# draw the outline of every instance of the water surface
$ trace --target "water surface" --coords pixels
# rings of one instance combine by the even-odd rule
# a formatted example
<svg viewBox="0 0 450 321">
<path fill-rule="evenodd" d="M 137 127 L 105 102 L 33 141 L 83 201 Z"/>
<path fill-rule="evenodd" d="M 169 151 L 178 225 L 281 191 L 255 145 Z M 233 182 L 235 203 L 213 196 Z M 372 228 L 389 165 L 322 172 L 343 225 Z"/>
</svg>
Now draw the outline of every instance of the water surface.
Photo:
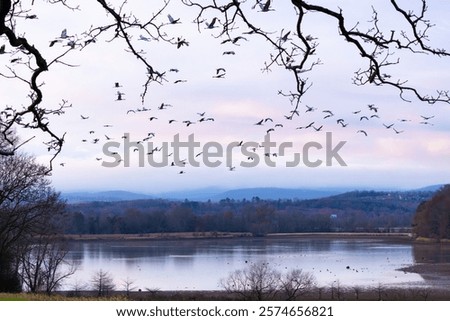
<svg viewBox="0 0 450 321">
<path fill-rule="evenodd" d="M 355 239 L 305 238 L 250 238 L 242 239 L 192 240 L 101 241 L 71 242 L 69 256 L 79 263 L 78 271 L 67 282 L 65 288 L 68 289 L 75 284 L 89 283 L 94 273 L 101 270 L 109 272 L 114 279 L 118 289 L 123 289 L 124 280 L 133 280 L 135 288 L 169 290 L 220 290 L 219 281 L 233 271 L 245 268 L 254 262 L 266 262 L 281 272 L 298 269 L 314 273 L 320 286 L 329 286 L 334 282 L 338 282 L 342 285 L 375 286 L 381 283 L 387 285 L 422 285 L 426 282 L 420 275 L 413 273 L 406 273 L 397 270 L 416 263 L 412 244 L 376 238 Z"/>
</svg>

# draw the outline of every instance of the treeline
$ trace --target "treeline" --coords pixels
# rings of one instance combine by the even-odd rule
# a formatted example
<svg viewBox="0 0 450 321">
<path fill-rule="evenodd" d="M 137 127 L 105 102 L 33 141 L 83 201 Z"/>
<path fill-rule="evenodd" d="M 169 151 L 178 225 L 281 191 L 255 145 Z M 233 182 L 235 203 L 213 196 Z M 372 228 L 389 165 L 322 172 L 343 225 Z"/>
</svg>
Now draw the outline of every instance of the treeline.
<svg viewBox="0 0 450 321">
<path fill-rule="evenodd" d="M 365 192 L 356 191 L 336 196 L 312 200 L 282 200 L 274 201 L 255 198 L 248 200 L 239 200 L 225 199 L 219 202 L 172 201 L 160 199 L 112 202 L 93 202 L 68 205 L 68 224 L 66 234 L 112 234 L 187 232 L 249 232 L 255 235 L 263 235 L 267 233 L 354 231 L 387 231 L 400 228 L 409 228 L 418 204 L 431 196 L 431 192 L 390 193 L 369 191 Z"/>
<path fill-rule="evenodd" d="M 444 185 L 430 200 L 422 202 L 418 207 L 414 217 L 413 228 L 414 233 L 418 236 L 437 239 L 450 239 L 450 185 Z"/>
</svg>

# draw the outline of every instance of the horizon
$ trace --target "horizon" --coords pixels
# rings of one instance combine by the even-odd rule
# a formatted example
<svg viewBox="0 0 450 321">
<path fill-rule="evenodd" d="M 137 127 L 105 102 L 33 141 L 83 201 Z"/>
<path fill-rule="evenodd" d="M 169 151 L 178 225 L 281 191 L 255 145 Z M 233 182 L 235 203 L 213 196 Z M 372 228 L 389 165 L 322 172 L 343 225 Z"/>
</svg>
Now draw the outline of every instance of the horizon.
<svg viewBox="0 0 450 321">
<path fill-rule="evenodd" d="M 85 189 L 77 190 L 67 190 L 57 191 L 63 194 L 90 194 L 123 193 L 127 193 L 152 197 L 168 198 L 173 197 L 178 198 L 172 195 L 184 194 L 192 196 L 192 195 L 197 193 L 206 194 L 210 194 L 210 196 L 218 196 L 230 192 L 236 192 L 241 191 L 246 192 L 254 190 L 259 191 L 267 190 L 280 191 L 294 191 L 317 192 L 332 192 L 338 194 L 359 191 L 391 192 L 411 192 L 432 189 L 438 189 L 447 184 L 443 184 L 438 184 L 423 186 L 412 188 L 393 188 L 385 187 L 387 188 L 355 187 L 344 187 L 346 186 L 328 188 L 328 187 L 315 188 L 301 187 L 292 187 L 288 188 L 278 187 L 259 187 L 237 188 L 221 188 L 216 186 L 187 190 L 175 190 L 158 193 L 148 193 L 137 190 L 126 190 L 122 189 L 108 190 L 89 190 Z"/>
</svg>

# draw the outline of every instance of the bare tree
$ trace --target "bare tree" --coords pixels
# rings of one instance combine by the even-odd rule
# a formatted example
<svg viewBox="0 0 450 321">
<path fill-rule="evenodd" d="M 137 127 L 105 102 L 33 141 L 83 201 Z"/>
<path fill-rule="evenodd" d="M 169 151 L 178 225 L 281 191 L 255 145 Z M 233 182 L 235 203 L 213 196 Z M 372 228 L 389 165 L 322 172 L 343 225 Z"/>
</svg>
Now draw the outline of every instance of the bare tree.
<svg viewBox="0 0 450 321">
<path fill-rule="evenodd" d="M 135 291 L 137 287 L 133 284 L 135 284 L 135 281 L 130 279 L 128 276 L 127 279 L 123 280 L 122 285 L 125 290 L 128 297 L 131 291 Z"/>
<path fill-rule="evenodd" d="M 99 297 L 108 295 L 109 293 L 115 289 L 115 286 L 113 278 L 110 274 L 109 272 L 104 271 L 100 269 L 100 270 L 95 273 L 92 277 L 91 281 L 91 285 L 94 291 L 96 291 Z"/>
<path fill-rule="evenodd" d="M 280 90 L 280 94 L 289 98 L 293 106 L 285 118 L 292 119 L 299 115 L 302 99 L 312 85 L 308 77 L 322 61 L 317 55 L 320 40 L 315 35 L 314 24 L 309 24 L 309 17 L 325 17 L 334 22 L 340 37 L 360 58 L 360 68 L 353 73 L 353 83 L 357 86 L 371 85 L 392 87 L 398 91 L 400 98 L 406 101 L 416 100 L 432 104 L 439 102 L 450 103 L 450 97 L 446 89 L 437 88 L 434 95 L 423 91 L 420 83 L 412 84 L 395 74 L 392 66 L 406 64 L 400 59 L 406 55 L 426 54 L 437 57 L 448 57 L 449 53 L 445 49 L 432 47 L 429 34 L 434 24 L 427 19 L 428 1 L 420 0 L 399 4 L 397 0 L 384 1 L 383 5 L 395 13 L 399 23 L 393 30 L 382 23 L 376 4 L 372 5 L 369 22 L 347 20 L 350 10 L 345 11 L 332 4 L 327 5 L 315 1 L 291 0 L 295 15 L 291 24 L 296 26 L 292 29 L 286 27 L 273 32 L 264 24 L 271 19 L 260 20 L 260 16 L 276 10 L 280 5 L 268 0 L 241 1 L 237 0 L 210 1 L 179 0 L 176 4 L 183 4 L 189 12 L 199 31 L 217 29 L 217 33 L 212 35 L 220 43 L 238 45 L 242 41 L 258 38 L 264 39 L 267 44 L 268 58 L 263 67 L 264 72 L 279 66 L 291 73 L 295 90 L 286 91 Z M 49 71 L 57 64 L 73 67 L 63 59 L 69 54 L 82 50 L 103 40 L 110 43 L 121 42 L 126 46 L 128 52 L 142 64 L 145 77 L 141 98 L 145 98 L 152 84 L 164 84 L 167 80 L 167 70 L 153 61 L 139 45 L 143 41 L 170 45 L 181 50 L 190 44 L 188 31 L 185 35 L 176 34 L 170 26 L 183 22 L 168 15 L 173 0 L 152 1 L 153 10 L 136 11 L 133 2 L 123 0 L 115 3 L 99 0 L 94 2 L 104 13 L 105 19 L 92 21 L 92 26 L 80 36 L 71 35 L 65 30 L 49 44 L 59 48 L 59 52 L 54 58 L 45 57 L 42 49 L 32 44 L 33 40 L 18 31 L 24 20 L 32 20 L 36 23 L 43 23 L 33 11 L 36 5 L 62 6 L 69 11 L 82 10 L 80 6 L 72 6 L 67 0 L 42 1 L 2 0 L 0 4 L 0 36 L 7 42 L 0 48 L 1 56 L 8 57 L 6 70 L 0 72 L 4 80 L 24 84 L 26 88 L 27 101 L 20 105 L 5 105 L 0 114 L 0 134 L 4 142 L 0 150 L 1 155 L 12 155 L 21 146 L 14 143 L 11 132 L 15 127 L 41 130 L 48 138 L 45 143 L 49 151 L 55 156 L 61 151 L 65 134 L 53 132 L 50 120 L 53 116 L 62 115 L 71 104 L 62 98 L 59 106 L 47 106 L 44 102 L 45 91 L 40 75 Z M 409 68 L 414 71 L 418 66 L 414 65 Z"/>
<path fill-rule="evenodd" d="M 314 275 L 309 272 L 305 272 L 300 269 L 295 269 L 288 272 L 281 277 L 280 282 L 280 289 L 285 295 L 287 300 L 295 300 L 310 291 L 316 284 L 316 279 Z"/>
<path fill-rule="evenodd" d="M 54 291 L 61 287 L 63 281 L 76 272 L 77 266 L 75 262 L 67 260 L 66 257 L 68 252 L 66 244 L 63 240 L 58 240 L 51 236 L 45 235 L 41 235 L 34 238 L 32 243 L 26 245 L 25 249 L 21 250 L 22 254 L 20 258 L 20 268 L 21 278 L 27 290 L 31 292 L 44 292 L 49 295 Z"/>
<path fill-rule="evenodd" d="M 383 299 L 383 296 L 387 296 L 386 288 L 380 281 L 377 286 L 374 288 L 377 294 L 379 302 L 380 301 Z"/>
<path fill-rule="evenodd" d="M 20 153 L 13 156 L 0 156 L 0 280 L 0 291 L 20 290 L 20 270 L 21 260 L 37 238 L 43 235 L 48 235 L 60 232 L 62 226 L 64 209 L 65 204 L 59 199 L 59 194 L 53 191 L 47 178 L 48 170 L 45 166 L 38 164 L 33 157 Z"/>
<path fill-rule="evenodd" d="M 226 278 L 221 280 L 220 284 L 227 292 L 236 294 L 245 299 L 252 300 L 266 300 L 273 299 L 279 290 L 279 282 L 281 278 L 281 274 L 276 270 L 271 268 L 268 263 L 262 262 L 258 263 L 252 263 L 248 268 L 241 270 L 237 270 L 233 272 Z"/>
<path fill-rule="evenodd" d="M 88 285 L 84 282 L 80 282 L 77 278 L 73 284 L 71 284 L 71 289 L 69 293 L 70 296 L 78 296 L 84 291 L 88 289 Z"/>
</svg>

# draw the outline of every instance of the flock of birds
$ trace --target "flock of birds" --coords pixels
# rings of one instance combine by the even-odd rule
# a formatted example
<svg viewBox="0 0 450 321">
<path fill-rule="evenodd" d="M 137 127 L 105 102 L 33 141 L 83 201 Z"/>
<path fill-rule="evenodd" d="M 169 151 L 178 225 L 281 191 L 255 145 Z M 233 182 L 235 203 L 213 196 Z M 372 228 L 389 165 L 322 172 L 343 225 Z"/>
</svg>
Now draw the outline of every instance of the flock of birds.
<svg viewBox="0 0 450 321">
<path fill-rule="evenodd" d="M 289 127 L 286 121 L 292 124 L 295 118 L 299 118 L 300 122 L 295 125 L 295 130 L 308 130 L 317 132 L 324 131 L 326 127 L 332 125 L 344 128 L 352 128 L 355 122 L 359 124 L 355 130 L 359 134 L 367 137 L 370 133 L 368 127 L 373 128 L 372 122 L 379 121 L 386 130 L 390 130 L 397 134 L 401 134 L 405 131 L 399 129 L 399 124 L 413 121 L 409 119 L 399 119 L 395 122 L 382 122 L 379 108 L 372 103 L 363 108 L 353 111 L 350 119 L 338 116 L 331 109 L 321 109 L 306 105 L 304 114 L 316 113 L 311 120 L 301 124 L 307 117 L 302 117 L 298 110 L 291 111 L 289 116 L 285 115 L 283 121 L 275 121 L 270 117 L 265 117 L 256 121 L 253 125 L 263 127 L 266 134 L 271 134 L 285 127 Z M 143 114 L 143 119 L 147 119 L 150 124 L 165 119 L 168 125 L 182 124 L 187 127 L 216 121 L 204 112 L 197 112 L 193 119 L 180 119 L 172 118 L 168 119 L 157 114 L 165 110 L 169 110 L 171 116 L 178 114 L 171 104 L 163 102 L 152 108 L 143 106 L 138 108 L 127 109 L 126 115 Z M 98 130 L 93 129 L 89 131 L 89 138 L 82 138 L 82 143 L 98 144 L 103 141 L 109 141 L 115 139 L 109 132 L 99 134 Z M 58 38 L 50 42 L 50 46 L 65 40 L 67 46 L 73 47 L 77 45 L 68 34 L 65 28 Z M 115 101 L 122 102 L 126 100 L 126 94 L 122 90 L 122 85 L 119 81 L 112 84 L 115 91 Z M 271 11 L 271 1 L 256 0 L 253 8 L 259 6 L 261 12 Z M 217 67 L 210 77 L 218 79 L 224 79 L 227 72 L 225 67 Z M 242 41 L 248 40 L 242 35 L 223 40 L 221 44 L 229 43 L 236 46 Z M 197 21 L 203 23 L 206 29 L 213 29 L 218 27 L 220 23 L 219 18 L 214 18 L 210 21 Z M 419 124 L 433 126 L 432 120 L 435 115 L 427 116 L 422 115 Z M 138 142 L 146 142 L 156 137 L 156 133 L 152 130 Z M 167 14 L 167 24 L 181 24 L 180 18 L 175 18 Z M 189 46 L 189 42 L 179 37 L 176 44 L 178 48 Z M 167 75 L 172 74 L 176 75 L 181 71 L 177 68 L 172 68 L 167 71 Z M 185 83 L 188 79 L 176 78 L 172 83 L 177 84 Z M 222 55 L 236 55 L 234 50 L 225 50 Z M 288 41 L 289 32 L 280 37 L 280 41 Z M 138 40 L 147 41 L 153 40 L 141 34 Z M 89 115 L 80 115 L 82 121 L 90 119 Z M 149 154 L 161 151 L 161 148 L 155 147 Z M 114 126 L 110 124 L 104 124 L 103 129 Z M 229 166 L 229 171 L 235 171 L 235 166 Z M 275 154 L 265 154 L 266 157 L 278 156 Z M 178 174 L 185 174 L 186 170 L 180 170 Z M 96 161 L 101 161 L 103 157 L 96 157 Z M 64 166 L 65 162 L 59 165 Z"/>
<path fill-rule="evenodd" d="M 395 127 L 397 123 L 386 123 L 381 121 L 379 108 L 373 104 L 369 104 L 366 108 L 359 109 L 351 112 L 354 119 L 347 121 L 341 117 L 336 116 L 332 110 L 328 109 L 320 109 L 305 105 L 305 113 L 319 112 L 320 114 L 316 118 L 322 119 L 321 123 L 317 120 L 308 122 L 300 126 L 295 127 L 295 130 L 308 130 L 319 132 L 324 130 L 324 126 L 329 125 L 329 123 L 325 124 L 325 120 L 343 128 L 351 127 L 350 122 L 355 121 L 359 123 L 363 126 L 369 122 L 376 120 L 381 123 L 386 130 L 391 130 L 396 134 L 401 134 L 405 130 L 399 130 Z M 170 116 L 178 114 L 175 109 L 170 103 L 162 102 L 152 108 L 143 106 L 138 108 L 126 110 L 125 115 L 133 115 L 142 114 L 142 119 L 146 120 L 149 126 L 159 121 L 160 124 L 153 126 L 157 128 L 163 121 L 167 125 L 173 126 L 177 124 L 187 127 L 197 125 L 202 123 L 215 122 L 215 118 L 210 116 L 204 111 L 195 113 L 191 119 L 182 119 L 170 118 Z M 292 121 L 291 116 L 284 116 L 285 120 L 278 122 L 274 121 L 271 117 L 262 118 L 254 123 L 254 126 L 266 126 L 265 134 L 269 134 L 287 126 L 286 120 Z M 115 139 L 109 132 L 99 134 L 98 130 L 93 129 L 88 132 L 90 138 L 82 138 L 82 143 L 88 143 L 97 144 Z M 115 82 L 112 87 L 117 90 L 115 100 L 120 102 L 125 100 L 125 93 L 121 91 L 123 86 L 119 82 Z M 154 139 L 158 134 L 154 131 L 150 131 L 136 143 L 143 143 Z M 422 125 L 432 126 L 431 120 L 435 117 L 434 115 L 428 116 L 420 115 L 421 119 L 419 122 Z M 178 171 L 178 174 L 186 174 L 185 164 L 187 164 L 186 159 L 179 163 L 171 162 L 171 166 L 180 166 L 184 168 Z M 162 151 L 162 147 L 155 147 L 146 153 L 149 155 Z M 367 136 L 369 135 L 367 129 L 357 129 L 355 133 Z M 218 68 L 215 76 L 219 76 L 226 72 L 224 68 Z M 80 117 L 82 121 L 90 120 L 90 116 L 81 114 Z M 398 119 L 398 123 L 411 122 L 411 119 Z M 114 126 L 111 124 L 103 124 L 103 130 Z M 276 153 L 263 155 L 266 157 L 278 157 Z M 237 167 L 229 165 L 228 169 L 233 172 Z M 237 146 L 241 146 L 245 143 L 241 140 Z M 103 157 L 96 157 L 96 161 L 101 161 Z M 166 157 L 171 157 L 174 153 L 169 153 Z M 127 138 L 126 136 L 120 136 L 121 140 Z M 258 148 L 263 148 L 264 144 L 260 144 Z M 201 152 L 194 156 L 198 157 L 203 153 Z M 161 114 L 168 109 L 168 114 Z M 173 72 L 178 72 L 178 69 L 173 69 Z M 257 152 L 255 147 L 252 152 Z M 61 163 L 62 167 L 66 163 Z M 137 147 L 134 151 L 138 151 Z"/>
<path fill-rule="evenodd" d="M 377 107 L 373 104 L 368 104 L 366 109 L 359 109 L 351 112 L 353 116 L 352 122 L 354 121 L 356 116 L 356 121 L 360 123 L 362 127 L 371 121 L 376 119 L 380 121 L 381 117 L 379 113 L 379 107 Z M 335 113 L 328 109 L 321 110 L 322 115 L 316 118 L 321 118 L 322 120 L 331 119 L 335 119 L 335 124 L 340 127 L 345 128 L 349 126 L 350 121 L 346 121 L 344 118 L 336 117 Z M 281 128 L 285 125 L 279 122 L 275 124 L 272 118 L 262 118 L 253 125 L 260 126 L 267 124 L 272 125 L 266 131 L 267 134 L 275 131 L 277 127 Z M 297 130 L 307 130 L 309 129 L 318 132 L 324 130 L 324 123 L 318 124 L 318 120 L 316 120 L 294 128 Z M 395 127 L 397 123 L 388 123 L 382 122 L 382 126 L 386 129 L 391 130 L 396 134 L 400 134 L 404 132 L 404 130 L 400 130 Z M 421 118 L 418 124 L 431 126 L 435 125 L 430 120 L 435 117 L 434 115 L 428 116 L 420 115 Z M 305 113 L 311 113 L 319 109 L 306 105 L 305 108 Z M 357 129 L 356 132 L 365 136 L 369 135 L 367 129 Z M 401 118 L 397 120 L 399 123 L 412 122 L 412 119 Z M 293 119 L 292 115 L 284 116 L 288 121 Z M 291 111 L 296 115 L 300 117 L 299 111 Z"/>
<path fill-rule="evenodd" d="M 208 115 L 206 111 L 194 113 L 192 119 L 180 119 L 163 117 L 168 115 L 171 116 L 177 113 L 170 110 L 174 108 L 171 104 L 163 102 L 152 108 L 144 106 L 132 109 L 127 109 L 124 115 L 135 115 L 142 114 L 142 119 L 144 119 L 148 122 L 148 126 L 150 126 L 158 120 L 165 121 L 167 126 L 168 125 L 174 126 L 178 124 L 184 127 L 188 127 L 204 123 L 211 123 L 215 121 L 215 118 Z M 118 137 L 113 137 L 109 132 L 108 128 L 114 127 L 114 124 L 104 124 L 102 132 L 91 128 L 88 133 L 89 138 L 84 138 L 80 141 L 83 143 L 99 144 L 100 143 L 114 140 L 118 141 Z M 115 82 L 112 87 L 117 91 L 115 101 L 124 101 L 125 92 L 120 91 L 123 86 L 119 82 Z M 138 144 L 142 144 L 149 141 L 157 136 L 155 131 L 147 132 L 145 136 L 135 142 Z M 151 155 L 157 152 L 163 151 L 163 147 L 159 146 L 147 151 L 147 155 Z M 171 166 L 183 167 L 187 164 L 187 160 L 185 159 L 176 164 L 175 161 L 171 161 Z M 89 120 L 91 116 L 80 114 L 80 119 L 83 121 Z M 102 161 L 104 157 L 96 157 L 96 161 Z M 185 174 L 186 170 L 179 170 L 178 174 Z M 120 139 L 130 138 L 125 135 L 120 136 Z M 173 152 L 165 156 L 169 157 L 173 156 Z M 169 110 L 169 113 L 167 114 L 163 114 L 165 110 Z M 133 149 L 134 152 L 139 151 L 138 147 Z M 200 153 L 195 156 L 198 157 L 202 154 Z M 64 166 L 65 162 L 59 165 Z"/>
</svg>

